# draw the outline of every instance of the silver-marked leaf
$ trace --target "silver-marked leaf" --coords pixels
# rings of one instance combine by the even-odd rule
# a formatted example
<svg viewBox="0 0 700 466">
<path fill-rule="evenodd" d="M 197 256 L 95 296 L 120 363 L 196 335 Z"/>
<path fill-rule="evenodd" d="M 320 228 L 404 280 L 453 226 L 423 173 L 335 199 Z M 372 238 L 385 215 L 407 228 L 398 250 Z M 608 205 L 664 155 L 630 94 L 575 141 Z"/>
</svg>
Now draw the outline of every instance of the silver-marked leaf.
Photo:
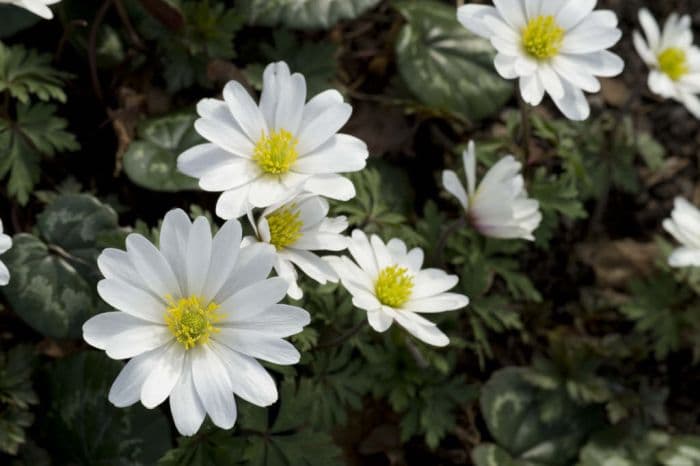
<svg viewBox="0 0 700 466">
<path fill-rule="evenodd" d="M 397 2 L 396 6 L 407 21 L 400 34 L 396 46 L 398 67 L 401 77 L 418 100 L 425 105 L 438 111 L 451 113 L 471 121 L 476 121 L 497 113 L 511 97 L 513 86 L 497 74 L 493 64 L 494 50 L 488 41 L 472 34 L 458 23 L 454 7 L 430 0 L 423 0 L 418 2 Z"/>
<path fill-rule="evenodd" d="M 238 3 L 251 24 L 263 26 L 272 26 L 283 25 L 291 28 L 302 29 L 326 29 L 330 28 L 340 21 L 353 19 L 379 4 L 380 0 L 242 0 Z"/>
<path fill-rule="evenodd" d="M 197 189 L 197 180 L 180 173 L 177 169 L 177 157 L 188 148 L 205 141 L 196 132 L 193 125 L 197 117 L 193 114 L 185 113 L 180 113 L 145 121 L 138 127 L 138 139 L 130 144 L 124 158 L 124 170 L 128 177 L 137 185 L 155 191 L 173 192 Z"/>
</svg>

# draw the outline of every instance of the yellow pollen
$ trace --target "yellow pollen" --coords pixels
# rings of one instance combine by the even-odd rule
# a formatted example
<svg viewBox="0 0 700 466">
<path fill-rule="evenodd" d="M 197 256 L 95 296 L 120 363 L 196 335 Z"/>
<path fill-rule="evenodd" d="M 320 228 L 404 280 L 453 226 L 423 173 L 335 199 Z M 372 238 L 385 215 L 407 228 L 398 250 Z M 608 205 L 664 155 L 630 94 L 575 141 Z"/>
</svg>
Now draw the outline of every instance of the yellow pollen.
<svg viewBox="0 0 700 466">
<path fill-rule="evenodd" d="M 689 72 L 689 68 L 685 51 L 683 49 L 675 47 L 671 47 L 666 49 L 658 55 L 659 69 L 671 78 L 672 80 L 677 81 Z"/>
<path fill-rule="evenodd" d="M 553 57 L 558 54 L 563 42 L 565 30 L 557 24 L 554 17 L 550 15 L 542 15 L 531 19 L 522 31 L 522 42 L 524 50 L 532 57 L 542 61 Z"/>
<path fill-rule="evenodd" d="M 207 342 L 211 334 L 221 331 L 213 325 L 222 319 L 223 315 L 215 312 L 220 306 L 214 302 L 205 303 L 203 299 L 197 296 L 191 296 L 175 301 L 171 296 L 166 297 L 169 306 L 164 317 L 166 324 L 177 340 L 180 343 L 188 350 L 200 344 Z"/>
<path fill-rule="evenodd" d="M 262 136 L 257 142 L 254 148 L 253 159 L 265 173 L 276 175 L 287 173 L 298 157 L 297 147 L 298 143 L 298 139 L 292 135 L 289 131 L 282 129 Z"/>
<path fill-rule="evenodd" d="M 268 223 L 270 232 L 270 244 L 274 245 L 278 251 L 283 249 L 295 243 L 302 235 L 301 230 L 303 226 L 303 222 L 299 219 L 300 213 L 296 204 L 282 207 L 266 217 Z"/>
<path fill-rule="evenodd" d="M 375 284 L 375 293 L 379 301 L 384 305 L 396 308 L 401 306 L 407 302 L 410 298 L 414 287 L 413 277 L 410 276 L 406 268 L 400 268 L 397 264 L 381 270 Z"/>
</svg>

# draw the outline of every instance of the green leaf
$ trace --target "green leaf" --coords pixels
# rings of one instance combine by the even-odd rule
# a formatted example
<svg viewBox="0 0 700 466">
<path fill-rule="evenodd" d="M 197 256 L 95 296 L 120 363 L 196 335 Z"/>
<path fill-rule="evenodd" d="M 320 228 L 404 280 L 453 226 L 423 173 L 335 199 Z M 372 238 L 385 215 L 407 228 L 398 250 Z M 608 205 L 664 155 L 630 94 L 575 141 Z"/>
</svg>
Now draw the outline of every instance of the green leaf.
<svg viewBox="0 0 700 466">
<path fill-rule="evenodd" d="M 304 29 L 329 29 L 341 20 L 348 20 L 356 18 L 368 10 L 376 6 L 381 0 L 240 0 L 239 4 L 252 25 L 271 26 L 283 25 L 291 28 Z"/>
<path fill-rule="evenodd" d="M 9 37 L 40 22 L 41 18 L 20 7 L 13 5 L 0 5 L 0 18 L 4 18 L 0 23 L 0 38 L 4 38 Z"/>
<path fill-rule="evenodd" d="M 53 99 L 62 102 L 66 102 L 66 95 L 62 88 L 63 81 L 70 75 L 53 69 L 50 65 L 52 58 L 50 54 L 41 54 L 33 50 L 27 50 L 22 45 L 6 46 L 0 42 L 0 92 L 8 92 L 13 97 L 25 104 L 29 103 L 29 96 L 34 95 L 44 102 Z"/>
<path fill-rule="evenodd" d="M 33 415 L 29 410 L 29 406 L 39 402 L 32 386 L 32 377 L 35 361 L 34 350 L 29 346 L 16 346 L 6 353 L 0 353 L 0 451 L 13 455 L 17 454 L 19 447 L 26 442 L 25 429 L 31 425 L 34 419 Z"/>
<path fill-rule="evenodd" d="M 397 62 L 400 75 L 414 95 L 425 105 L 438 111 L 451 113 L 470 121 L 476 121 L 496 114 L 511 97 L 513 85 L 499 77 L 493 66 L 494 50 L 488 41 L 472 34 L 458 23 L 454 7 L 430 0 L 417 2 L 397 2 L 396 6 L 407 21 L 400 34 L 396 46 Z"/>
<path fill-rule="evenodd" d="M 82 464 L 123 466 L 152 465 L 171 447 L 169 423 L 159 410 L 147 410 L 140 405 L 124 408 L 116 408 L 106 399 L 110 387 L 122 367 L 120 362 L 108 359 L 101 353 L 87 351 L 54 363 L 48 374 L 48 388 L 52 397 L 45 427 L 48 437 L 62 440 L 53 443 L 56 464 Z"/>
<path fill-rule="evenodd" d="M 515 459 L 529 461 L 541 466 L 567 466 L 577 454 L 580 446 L 592 426 L 596 424 L 599 416 L 596 410 L 580 407 L 552 392 L 544 392 L 529 384 L 523 379 L 523 369 L 510 367 L 496 372 L 482 388 L 481 409 L 489 430 L 499 446 L 506 450 Z"/>
<path fill-rule="evenodd" d="M 10 284 L 2 289 L 13 310 L 33 328 L 44 335 L 59 338 L 79 338 L 82 324 L 92 315 L 96 313 L 99 301 L 95 292 L 95 285 L 99 276 L 96 266 L 100 238 L 114 234 L 117 230 L 117 215 L 113 210 L 90 195 L 63 195 L 54 202 L 39 216 L 37 226 L 42 239 L 28 234 L 20 234 L 14 237 L 13 247 L 2 257 L 12 274 Z"/>
<path fill-rule="evenodd" d="M 193 125 L 197 115 L 181 113 L 145 121 L 138 126 L 138 139 L 132 142 L 124 156 L 124 170 L 128 177 L 139 186 L 156 191 L 174 192 L 197 189 L 198 185 L 197 180 L 180 173 L 177 169 L 177 158 L 181 153 L 195 145 L 204 142 L 195 130 Z"/>
<path fill-rule="evenodd" d="M 17 106 L 17 119 L 13 121 L 0 118 L 0 177 L 10 176 L 7 186 L 9 194 L 14 197 L 23 205 L 27 203 L 29 196 L 39 179 L 41 158 L 45 156 L 52 156 L 58 151 L 75 151 L 80 147 L 73 135 L 65 130 L 67 124 L 65 120 L 55 116 L 55 106 L 47 104 L 39 103 L 32 106 L 21 104 Z"/>
<path fill-rule="evenodd" d="M 471 456 L 476 466 L 519 466 L 511 456 L 504 450 L 496 445 L 490 444 L 482 444 L 473 449 Z"/>
<path fill-rule="evenodd" d="M 158 466 L 229 466 L 240 465 L 244 446 L 244 439 L 237 437 L 233 437 L 230 431 L 225 431 L 210 425 L 205 425 L 194 437 L 179 437 L 177 447 L 167 452 L 158 462 Z"/>
</svg>

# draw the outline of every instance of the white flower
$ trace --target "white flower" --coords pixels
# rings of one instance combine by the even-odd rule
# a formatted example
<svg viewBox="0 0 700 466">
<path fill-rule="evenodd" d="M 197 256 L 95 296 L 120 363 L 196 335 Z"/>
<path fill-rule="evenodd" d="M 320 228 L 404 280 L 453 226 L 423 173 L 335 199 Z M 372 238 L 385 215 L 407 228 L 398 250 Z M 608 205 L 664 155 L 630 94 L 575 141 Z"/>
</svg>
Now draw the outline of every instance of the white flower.
<svg viewBox="0 0 700 466">
<path fill-rule="evenodd" d="M 506 156 L 491 167 L 477 188 L 476 183 L 476 163 L 475 146 L 472 140 L 463 154 L 463 161 L 466 173 L 467 192 L 455 172 L 448 170 L 443 171 L 443 184 L 446 190 L 456 197 L 464 209 L 471 224 L 483 235 L 496 238 L 509 239 L 521 238 L 528 240 L 534 240 L 533 232 L 537 229 L 542 219 L 538 201 L 527 197 L 521 170 L 521 164 L 511 155 Z"/>
<path fill-rule="evenodd" d="M 437 269 L 421 269 L 423 262 L 423 252 L 419 247 L 408 251 L 404 242 L 394 238 L 386 244 L 374 234 L 370 241 L 362 230 L 354 230 L 348 248 L 355 262 L 346 257 L 332 257 L 328 259 L 336 269 L 343 285 L 353 295 L 353 303 L 356 307 L 366 310 L 369 324 L 378 332 L 384 332 L 391 326 L 394 320 L 415 337 L 429 344 L 437 346 L 446 346 L 450 339 L 432 322 L 419 315 L 421 313 L 436 313 L 460 309 L 468 305 L 469 299 L 464 295 L 445 292 L 458 284 L 458 277 Z"/>
<path fill-rule="evenodd" d="M 268 66 L 263 73 L 263 87 L 259 107 L 239 82 L 228 82 L 223 91 L 224 101 L 206 98 L 198 103 L 197 110 L 201 118 L 195 122 L 195 128 L 209 143 L 196 146 L 181 154 L 178 160 L 178 167 L 183 173 L 199 179 L 200 188 L 207 191 L 224 192 L 217 201 L 216 214 L 225 219 L 238 218 L 252 207 L 264 208 L 288 199 L 299 190 L 339 200 L 348 200 L 356 196 L 352 182 L 338 173 L 355 172 L 365 167 L 368 153 L 365 143 L 350 135 L 336 134 L 350 118 L 352 107 L 343 101 L 341 94 L 334 90 L 322 92 L 306 103 L 306 85 L 304 77 L 297 73 L 291 75 L 288 67 L 283 61 Z"/>
<path fill-rule="evenodd" d="M 665 98 L 670 98 L 683 103 L 686 107 L 696 118 L 700 118 L 700 100 L 696 94 L 700 93 L 700 49 L 693 45 L 693 35 L 690 16 L 686 15 L 680 17 L 674 13 L 667 20 L 661 33 L 656 21 L 647 9 L 640 9 L 639 18 L 647 40 L 636 30 L 633 37 L 635 48 L 642 59 L 651 69 L 648 79 L 648 85 L 651 91 Z"/>
<path fill-rule="evenodd" d="M 289 283 L 288 295 L 294 299 L 302 299 L 303 293 L 297 282 L 298 276 L 295 266 L 319 283 L 336 282 L 339 277 L 328 263 L 312 252 L 317 250 L 340 251 L 347 248 L 347 238 L 341 234 L 347 228 L 348 223 L 345 217 L 326 218 L 330 207 L 326 200 L 314 195 L 302 195 L 286 203 L 268 208 L 260 214 L 257 225 L 249 211 L 249 219 L 257 237 L 244 237 L 244 244 L 259 241 L 273 245 L 276 251 L 275 272 Z"/>
<path fill-rule="evenodd" d="M 146 408 L 154 408 L 170 397 L 171 410 L 177 430 L 184 435 L 194 435 L 208 413 L 214 424 L 222 428 L 232 428 L 237 416 L 234 394 L 256 405 L 266 406 L 275 402 L 278 396 L 275 381 L 255 358 L 286 365 L 298 362 L 300 355 L 293 345 L 282 339 L 299 332 L 310 321 L 308 313 L 300 308 L 277 303 L 286 295 L 287 283 L 281 278 L 267 278 L 274 261 L 274 254 L 268 245 L 256 244 L 240 249 L 241 227 L 237 220 L 226 222 L 213 239 L 208 221 L 201 216 L 192 223 L 182 210 L 173 210 L 165 216 L 160 235 L 160 250 L 139 234 L 128 235 L 125 251 L 107 248 L 98 258 L 98 265 L 105 278 L 97 284 L 100 297 L 119 311 L 97 314 L 83 325 L 83 337 L 89 344 L 103 350 L 113 359 L 131 359 L 115 380 L 109 393 L 109 400 L 118 407 L 130 406 L 140 400 Z"/>
<path fill-rule="evenodd" d="M 3 224 L 0 219 L 0 254 L 4 253 L 11 248 L 12 244 L 12 238 L 4 233 Z M 4 263 L 0 260 L 0 286 L 4 286 L 8 284 L 10 279 L 10 275 L 9 271 Z"/>
<path fill-rule="evenodd" d="M 675 199 L 674 206 L 671 217 L 663 222 L 664 229 L 674 237 L 683 246 L 673 251 L 668 260 L 670 266 L 677 267 L 700 266 L 700 210 L 684 199 L 679 197 Z"/>
<path fill-rule="evenodd" d="M 0 4 L 4 3 L 7 4 L 12 4 L 25 9 L 45 19 L 53 19 L 53 11 L 47 6 L 58 3 L 62 0 L 0 0 Z"/>
<path fill-rule="evenodd" d="M 622 73 L 624 63 L 618 56 L 606 50 L 618 42 L 622 34 L 617 27 L 618 21 L 614 12 L 605 10 L 594 11 L 597 0 L 494 0 L 495 7 L 479 5 L 466 5 L 458 8 L 458 20 L 468 29 L 478 35 L 489 39 L 497 51 L 494 63 L 497 71 L 505 79 L 519 79 L 520 92 L 524 100 L 533 106 L 540 104 L 546 91 L 566 117 L 573 120 L 585 120 L 590 115 L 590 108 L 583 91 L 594 93 L 602 88 L 597 77 L 611 77 Z"/>
</svg>

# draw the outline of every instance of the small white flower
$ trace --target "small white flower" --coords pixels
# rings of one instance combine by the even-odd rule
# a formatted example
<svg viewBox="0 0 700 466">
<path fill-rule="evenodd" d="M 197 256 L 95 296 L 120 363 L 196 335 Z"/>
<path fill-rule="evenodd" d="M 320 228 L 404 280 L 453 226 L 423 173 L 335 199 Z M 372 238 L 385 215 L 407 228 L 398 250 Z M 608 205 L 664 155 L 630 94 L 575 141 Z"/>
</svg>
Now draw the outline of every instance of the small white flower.
<svg viewBox="0 0 700 466">
<path fill-rule="evenodd" d="M 300 73 L 291 74 L 284 61 L 268 65 L 263 74 L 263 87 L 259 107 L 239 82 L 228 82 L 223 91 L 224 101 L 206 98 L 198 103 L 197 110 L 201 118 L 195 122 L 195 128 L 209 143 L 196 146 L 181 154 L 178 160 L 178 167 L 183 173 L 199 179 L 200 188 L 207 191 L 222 192 L 216 207 L 217 215 L 225 219 L 238 218 L 252 207 L 264 208 L 288 199 L 299 190 L 339 200 L 349 200 L 355 196 L 355 189 L 351 181 L 338 174 L 357 171 L 365 167 L 368 153 L 365 143 L 350 135 L 336 134 L 350 118 L 352 107 L 343 101 L 341 94 L 334 90 L 323 91 L 306 103 L 306 80 Z"/>
<path fill-rule="evenodd" d="M 277 274 L 289 283 L 288 295 L 294 299 L 301 299 L 304 294 L 297 283 L 298 275 L 295 266 L 307 275 L 321 284 L 338 281 L 337 275 L 331 266 L 312 251 L 324 250 L 329 251 L 340 251 L 347 248 L 347 238 L 341 234 L 347 228 L 348 223 L 345 217 L 327 218 L 329 207 L 327 200 L 311 195 L 302 195 L 292 200 L 280 205 L 270 207 L 263 211 L 256 224 L 250 211 L 249 219 L 257 237 L 245 237 L 243 244 L 259 241 L 273 245 L 276 251 L 276 261 L 274 267 Z"/>
<path fill-rule="evenodd" d="M 635 48 L 642 59 L 651 69 L 648 79 L 648 85 L 651 91 L 665 98 L 670 98 L 682 103 L 696 118 L 700 118 L 700 100 L 697 95 L 700 91 L 700 49 L 693 45 L 693 35 L 690 16 L 686 15 L 680 17 L 674 13 L 667 20 L 661 33 L 656 21 L 648 10 L 643 8 L 639 12 L 639 20 L 646 36 L 646 41 L 639 32 L 635 31 L 633 37 Z"/>
<path fill-rule="evenodd" d="M 684 199 L 679 197 L 675 199 L 674 208 L 671 214 L 671 218 L 667 219 L 663 222 L 664 229 L 674 237 L 683 246 L 673 251 L 668 260 L 670 266 L 675 267 L 679 267 L 700 266 L 700 210 Z"/>
<path fill-rule="evenodd" d="M 62 0 L 0 0 L 0 4 L 4 3 L 7 4 L 12 4 L 25 9 L 36 15 L 46 19 L 53 19 L 53 11 L 47 6 L 58 3 Z"/>
<path fill-rule="evenodd" d="M 469 304 L 469 299 L 464 295 L 446 292 L 458 284 L 458 277 L 437 269 L 421 269 L 423 262 L 423 252 L 419 247 L 408 251 L 404 242 L 398 239 L 393 239 L 386 244 L 374 234 L 369 241 L 364 232 L 354 229 L 348 248 L 355 262 L 346 257 L 333 257 L 327 258 L 337 271 L 343 285 L 353 297 L 353 303 L 356 307 L 366 310 L 369 324 L 378 332 L 385 332 L 395 321 L 415 337 L 429 344 L 437 346 L 445 346 L 449 344 L 449 338 L 432 322 L 419 315 L 421 313 L 436 313 L 461 309 Z"/>
<path fill-rule="evenodd" d="M 601 87 L 598 77 L 611 77 L 622 73 L 624 64 L 621 58 L 606 50 L 618 42 L 622 34 L 617 27 L 618 21 L 614 12 L 605 10 L 594 11 L 597 0 L 494 0 L 495 7 L 479 5 L 464 5 L 458 9 L 458 20 L 470 31 L 491 41 L 497 52 L 494 62 L 497 71 L 504 79 L 519 79 L 520 92 L 525 101 L 534 106 L 540 104 L 546 92 L 565 116 L 572 120 L 585 120 L 590 115 L 590 108 L 583 91 L 594 93 L 599 92 Z"/>
<path fill-rule="evenodd" d="M 10 249 L 12 245 L 12 238 L 4 233 L 3 224 L 0 219 L 0 254 L 4 253 Z M 4 286 L 8 284 L 10 279 L 10 275 L 9 271 L 4 263 L 0 260 L 0 286 Z"/>
<path fill-rule="evenodd" d="M 308 313 L 300 308 L 277 303 L 286 296 L 287 284 L 282 278 L 267 278 L 274 262 L 274 253 L 269 245 L 255 244 L 241 249 L 241 226 L 237 220 L 227 221 L 213 239 L 207 218 L 199 217 L 192 223 L 182 210 L 173 210 L 167 214 L 162 225 L 159 250 L 140 234 L 130 234 L 126 241 L 126 252 L 108 248 L 98 257 L 98 265 L 105 278 L 98 283 L 98 291 L 103 300 L 119 311 L 97 314 L 83 325 L 83 337 L 89 344 L 103 350 L 113 359 L 131 359 L 124 367 L 111 387 L 108 399 L 118 407 L 130 406 L 140 400 L 146 408 L 154 408 L 169 398 L 171 411 L 178 431 L 184 435 L 192 435 L 198 430 L 207 413 L 215 425 L 227 429 L 234 425 L 237 415 L 234 394 L 258 406 L 268 406 L 277 400 L 278 394 L 274 380 L 255 358 L 283 365 L 299 362 L 299 352 L 283 338 L 300 332 L 310 320 Z"/>
<path fill-rule="evenodd" d="M 528 198 L 521 173 L 521 164 L 511 155 L 506 156 L 491 167 L 477 188 L 476 183 L 476 161 L 475 146 L 472 140 L 463 154 L 463 161 L 466 174 L 467 192 L 454 171 L 448 170 L 443 171 L 443 184 L 446 190 L 456 197 L 464 209 L 471 224 L 483 235 L 496 238 L 507 239 L 521 238 L 528 240 L 534 240 L 533 232 L 537 229 L 542 219 L 538 201 Z"/>
</svg>

